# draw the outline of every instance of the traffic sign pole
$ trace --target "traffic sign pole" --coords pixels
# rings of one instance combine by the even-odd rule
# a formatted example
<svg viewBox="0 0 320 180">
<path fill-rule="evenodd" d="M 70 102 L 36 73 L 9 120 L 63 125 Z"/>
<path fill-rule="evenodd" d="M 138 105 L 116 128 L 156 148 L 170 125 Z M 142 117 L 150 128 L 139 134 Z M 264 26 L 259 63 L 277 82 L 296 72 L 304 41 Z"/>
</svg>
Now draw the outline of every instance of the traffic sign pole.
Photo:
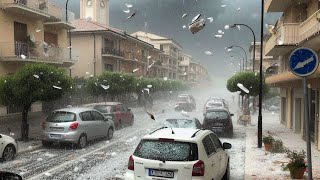
<svg viewBox="0 0 320 180">
<path fill-rule="evenodd" d="M 307 160 L 308 180 L 312 180 L 312 165 L 311 152 L 310 131 L 310 111 L 308 94 L 307 79 L 308 76 L 313 74 L 318 68 L 319 64 L 319 60 L 316 52 L 309 48 L 302 47 L 294 50 L 291 54 L 289 60 L 289 66 L 292 73 L 298 76 L 303 77 L 304 99 L 304 112 L 305 130 L 306 134 L 307 156 Z"/>
<path fill-rule="evenodd" d="M 307 81 L 307 77 L 303 77 L 304 96 L 304 113 L 305 125 L 306 135 L 307 153 L 307 161 L 308 179 L 311 180 L 312 180 L 312 167 L 311 150 L 310 133 L 310 128 L 309 109 L 308 92 Z"/>
</svg>

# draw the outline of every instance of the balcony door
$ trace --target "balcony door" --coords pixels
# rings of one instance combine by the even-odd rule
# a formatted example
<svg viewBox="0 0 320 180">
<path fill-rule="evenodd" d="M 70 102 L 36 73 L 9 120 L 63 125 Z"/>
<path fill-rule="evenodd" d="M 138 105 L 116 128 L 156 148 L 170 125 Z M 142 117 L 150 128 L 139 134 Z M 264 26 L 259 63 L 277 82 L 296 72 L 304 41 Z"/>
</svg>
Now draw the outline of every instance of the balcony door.
<svg viewBox="0 0 320 180">
<path fill-rule="evenodd" d="M 27 24 L 20 23 L 18 22 L 14 22 L 14 35 L 15 51 L 15 55 L 19 56 L 20 57 L 22 55 L 27 56 L 28 54 L 27 36 Z"/>
</svg>

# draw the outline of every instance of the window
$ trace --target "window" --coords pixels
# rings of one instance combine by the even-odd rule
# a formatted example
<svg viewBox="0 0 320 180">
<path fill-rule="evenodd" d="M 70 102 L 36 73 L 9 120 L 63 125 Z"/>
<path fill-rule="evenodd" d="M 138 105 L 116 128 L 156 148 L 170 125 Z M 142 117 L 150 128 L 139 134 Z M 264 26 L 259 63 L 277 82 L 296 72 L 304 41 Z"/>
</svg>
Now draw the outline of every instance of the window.
<svg viewBox="0 0 320 180">
<path fill-rule="evenodd" d="M 202 141 L 206 152 L 209 157 L 212 153 L 216 152 L 215 146 L 214 145 L 212 141 L 211 140 L 210 136 L 208 134 Z"/>
<path fill-rule="evenodd" d="M 164 47 L 163 49 L 163 45 L 160 45 L 160 50 L 163 51 Z"/>
<path fill-rule="evenodd" d="M 95 111 L 91 111 L 91 115 L 93 116 L 94 120 L 104 120 L 104 116 L 101 114 Z"/>
<path fill-rule="evenodd" d="M 76 114 L 71 112 L 59 111 L 55 111 L 53 112 L 48 116 L 47 121 L 50 122 L 71 122 L 76 121 Z"/>
<path fill-rule="evenodd" d="M 106 105 L 97 105 L 93 108 L 101 112 L 102 113 L 110 113 L 114 112 L 115 107 L 114 106 Z"/>
<path fill-rule="evenodd" d="M 222 144 L 220 140 L 219 139 L 215 134 L 211 133 L 210 136 L 216 148 L 218 149 L 222 148 Z"/>
<path fill-rule="evenodd" d="M 148 140 L 147 140 L 142 140 L 139 144 L 134 153 L 134 155 L 141 158 L 157 160 L 166 161 L 193 161 L 198 160 L 198 149 L 196 144 L 192 143 L 183 142 L 171 141 Z"/>
<path fill-rule="evenodd" d="M 86 111 L 88 112 L 82 112 L 80 115 L 81 119 L 84 121 L 92 121 L 94 119 L 91 114 L 90 111 Z"/>
<path fill-rule="evenodd" d="M 7 106 L 7 114 L 20 113 L 23 111 L 23 107 L 20 105 L 16 105 L 12 104 L 12 105 Z M 29 110 L 30 112 L 31 107 Z"/>
<path fill-rule="evenodd" d="M 113 65 L 111 64 L 105 64 L 105 71 L 111 71 L 112 73 L 113 69 Z"/>
<path fill-rule="evenodd" d="M 128 108 L 126 106 L 122 105 L 120 105 L 120 110 L 126 112 L 124 111 L 128 111 Z"/>
</svg>

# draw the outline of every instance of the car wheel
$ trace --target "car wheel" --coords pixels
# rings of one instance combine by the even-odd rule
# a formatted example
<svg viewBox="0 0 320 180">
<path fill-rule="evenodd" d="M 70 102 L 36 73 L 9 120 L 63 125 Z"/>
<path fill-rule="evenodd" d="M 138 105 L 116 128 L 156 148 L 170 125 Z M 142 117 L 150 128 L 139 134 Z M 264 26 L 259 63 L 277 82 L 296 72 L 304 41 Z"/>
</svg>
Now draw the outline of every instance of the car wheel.
<svg viewBox="0 0 320 180">
<path fill-rule="evenodd" d="M 6 146 L 3 152 L 3 155 L 2 156 L 4 161 L 9 161 L 13 159 L 14 159 L 16 152 L 16 151 L 15 147 L 11 144 L 10 144 Z"/>
<path fill-rule="evenodd" d="M 50 147 L 52 144 L 53 143 L 48 141 L 42 140 L 42 145 L 45 147 Z"/>
<path fill-rule="evenodd" d="M 229 180 L 230 178 L 230 169 L 229 160 L 227 166 L 227 167 L 224 175 L 222 179 L 223 180 Z"/>
<path fill-rule="evenodd" d="M 134 117 L 133 115 L 129 124 L 131 126 L 133 126 L 134 122 Z"/>
<path fill-rule="evenodd" d="M 114 132 L 113 128 L 109 128 L 108 132 L 107 139 L 110 140 L 113 138 L 113 134 Z"/>
<path fill-rule="evenodd" d="M 82 134 L 79 138 L 78 143 L 78 147 L 82 149 L 82 148 L 86 147 L 87 143 L 87 136 L 84 134 Z"/>
</svg>

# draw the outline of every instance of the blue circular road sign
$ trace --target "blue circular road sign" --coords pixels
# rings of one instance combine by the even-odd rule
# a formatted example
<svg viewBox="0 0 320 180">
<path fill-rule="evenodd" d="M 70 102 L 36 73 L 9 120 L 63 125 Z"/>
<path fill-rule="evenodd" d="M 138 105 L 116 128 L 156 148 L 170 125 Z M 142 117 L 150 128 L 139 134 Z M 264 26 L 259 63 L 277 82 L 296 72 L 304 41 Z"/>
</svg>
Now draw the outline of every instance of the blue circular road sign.
<svg viewBox="0 0 320 180">
<path fill-rule="evenodd" d="M 295 75 L 303 77 L 308 76 L 315 72 L 317 70 L 319 63 L 317 54 L 312 49 L 303 47 L 302 48 L 298 48 L 294 50 L 291 54 L 289 58 L 289 65 L 290 69 Z"/>
</svg>

